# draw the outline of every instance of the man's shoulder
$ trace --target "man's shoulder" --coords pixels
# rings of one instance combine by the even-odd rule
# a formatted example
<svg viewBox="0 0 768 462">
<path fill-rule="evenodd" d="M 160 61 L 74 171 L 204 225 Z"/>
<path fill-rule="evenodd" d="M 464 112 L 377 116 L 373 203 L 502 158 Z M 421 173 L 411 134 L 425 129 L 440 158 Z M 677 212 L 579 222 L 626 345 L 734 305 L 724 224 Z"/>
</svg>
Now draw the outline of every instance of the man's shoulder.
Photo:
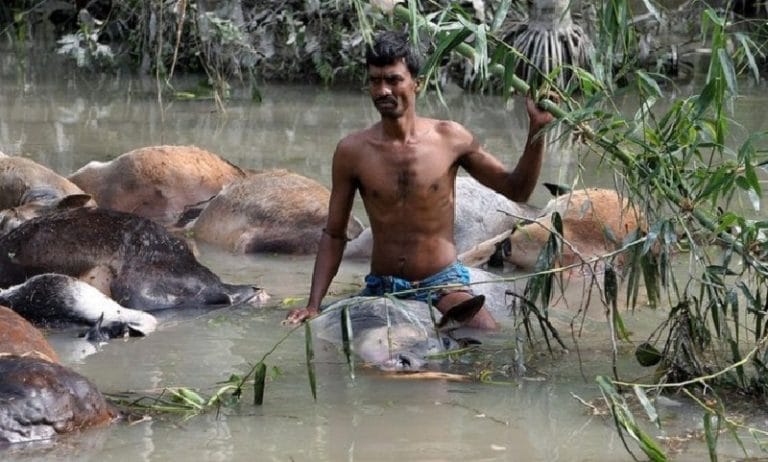
<svg viewBox="0 0 768 462">
<path fill-rule="evenodd" d="M 347 147 L 353 147 L 365 142 L 370 139 L 372 135 L 371 135 L 373 126 L 364 129 L 358 130 L 350 133 L 346 135 L 338 142 L 338 146 L 342 148 Z"/>
<path fill-rule="evenodd" d="M 444 134 L 461 133 L 466 133 L 469 131 L 462 124 L 456 121 L 448 119 L 439 119 L 423 118 L 424 122 L 429 125 L 437 131 Z"/>
<path fill-rule="evenodd" d="M 334 154 L 335 158 L 343 159 L 346 162 L 354 162 L 363 153 L 367 151 L 371 138 L 371 127 L 353 132 L 346 135 L 338 141 Z"/>
<path fill-rule="evenodd" d="M 446 141 L 451 140 L 452 142 L 463 143 L 468 140 L 472 139 L 472 135 L 468 129 L 460 123 L 452 120 L 442 119 L 425 119 L 431 128 L 430 131 Z"/>
</svg>

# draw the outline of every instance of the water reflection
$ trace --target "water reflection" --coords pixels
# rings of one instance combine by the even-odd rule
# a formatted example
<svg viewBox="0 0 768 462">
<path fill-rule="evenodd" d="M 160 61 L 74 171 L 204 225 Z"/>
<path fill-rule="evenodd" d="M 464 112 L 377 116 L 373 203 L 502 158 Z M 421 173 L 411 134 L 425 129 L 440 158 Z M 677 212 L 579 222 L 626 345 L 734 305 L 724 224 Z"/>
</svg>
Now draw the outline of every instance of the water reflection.
<svg viewBox="0 0 768 462">
<path fill-rule="evenodd" d="M 245 401 L 237 410 L 193 418 L 165 417 L 130 425 L 124 423 L 97 434 L 103 439 L 85 452 L 101 460 L 426 460 L 524 460 L 529 461 L 630 460 L 609 419 L 591 416 L 570 394 L 595 398 L 594 375 L 609 372 L 610 354 L 609 335 L 598 307 L 583 329 L 581 364 L 574 353 L 555 357 L 532 355 L 536 381 L 517 381 L 497 386 L 436 381 L 395 380 L 362 368 L 353 382 L 340 356 L 328 351 L 327 361 L 318 365 L 318 402 L 311 399 L 304 367 L 304 342 L 300 333 L 289 338 L 266 362 L 281 372 L 267 384 L 266 405 L 257 408 Z M 244 168 L 284 167 L 330 184 L 330 156 L 339 138 L 378 119 L 367 95 L 355 88 L 331 90 L 302 86 L 265 86 L 263 103 L 257 104 L 242 95 L 227 103 L 227 114 L 217 114 L 211 101 L 165 101 L 159 106 L 153 80 L 115 76 L 85 77 L 51 72 L 23 80 L 4 74 L 0 86 L 0 150 L 8 154 L 24 154 L 66 175 L 91 160 L 106 160 L 134 148 L 156 144 L 194 144 L 218 153 Z M 88 357 L 72 339 L 56 335 L 52 340 L 65 361 L 108 392 L 157 389 L 169 386 L 201 387 L 209 393 L 232 373 L 244 373 L 286 333 L 279 324 L 288 308 L 281 300 L 307 295 L 313 258 L 266 255 L 240 256 L 201 246 L 201 259 L 230 283 L 257 283 L 273 294 L 273 302 L 263 309 L 234 308 L 167 321 L 149 338 L 112 342 Z M 503 161 L 511 165 L 521 153 L 528 125 L 521 100 L 515 100 L 508 108 L 497 98 L 447 92 L 448 110 L 432 97 L 419 102 L 425 115 L 453 118 L 467 125 Z M 589 185 L 611 180 L 594 164 L 578 166 L 578 154 L 557 146 L 547 154 L 541 181 L 567 182 L 580 170 Z M 345 262 L 330 291 L 334 294 L 356 292 L 367 269 L 365 264 Z M 740 101 L 744 130 L 765 129 L 765 95 Z M 654 323 L 660 313 L 627 315 L 628 328 L 638 333 Z M 564 308 L 553 315 L 567 338 L 572 315 Z M 678 421 L 688 425 L 701 416 L 689 409 L 676 411 Z M 696 460 L 704 454 L 689 450 L 677 460 Z M 541 187 L 532 200 L 542 205 L 547 195 Z M 619 366 L 642 375 L 629 360 Z M 59 458 L 82 458 L 74 449 Z M 12 452 L 12 459 L 28 457 Z"/>
<path fill-rule="evenodd" d="M 152 79 L 130 79 L 122 76 L 92 82 L 81 76 L 51 76 L 21 88 L 6 81 L 0 94 L 0 150 L 10 155 L 22 154 L 37 160 L 63 174 L 68 174 L 90 160 L 106 160 L 135 148 L 153 144 L 194 144 L 212 151 L 245 168 L 286 167 L 327 183 L 330 178 L 330 156 L 338 140 L 351 131 L 363 128 L 377 120 L 378 116 L 367 95 L 357 88 L 328 91 L 318 87 L 275 86 L 264 88 L 264 100 L 259 105 L 242 96 L 228 102 L 225 114 L 216 113 L 212 101 L 174 101 L 166 98 L 163 105 L 158 104 Z M 503 160 L 511 163 L 521 154 L 527 130 L 527 122 L 522 101 L 514 101 L 508 108 L 496 98 L 481 96 L 465 96 L 456 91 L 445 94 L 450 111 L 434 97 L 425 98 L 419 103 L 424 115 L 453 118 L 466 124 L 488 148 Z M 545 169 L 555 172 L 556 181 L 573 174 L 572 165 L 561 162 L 568 156 L 558 149 L 546 162 Z"/>
</svg>

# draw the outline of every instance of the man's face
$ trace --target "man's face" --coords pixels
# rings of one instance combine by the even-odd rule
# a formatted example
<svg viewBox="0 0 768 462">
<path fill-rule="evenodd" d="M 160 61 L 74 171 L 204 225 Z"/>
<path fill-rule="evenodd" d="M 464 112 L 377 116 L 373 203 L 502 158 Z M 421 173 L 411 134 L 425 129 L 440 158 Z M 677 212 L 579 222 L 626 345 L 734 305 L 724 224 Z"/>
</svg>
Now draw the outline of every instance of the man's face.
<svg viewBox="0 0 768 462">
<path fill-rule="evenodd" d="M 370 64 L 368 68 L 369 78 L 369 89 L 371 97 L 375 106 L 383 118 L 397 118 L 402 116 L 414 103 L 417 87 L 417 82 L 409 71 L 404 61 L 400 59 L 393 64 L 379 67 Z"/>
</svg>

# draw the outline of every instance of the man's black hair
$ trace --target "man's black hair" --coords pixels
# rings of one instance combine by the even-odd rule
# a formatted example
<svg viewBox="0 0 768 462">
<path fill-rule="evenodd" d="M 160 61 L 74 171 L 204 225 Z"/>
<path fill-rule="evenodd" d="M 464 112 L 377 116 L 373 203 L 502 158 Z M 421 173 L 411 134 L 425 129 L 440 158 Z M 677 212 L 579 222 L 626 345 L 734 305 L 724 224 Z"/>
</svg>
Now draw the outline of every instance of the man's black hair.
<svg viewBox="0 0 768 462">
<path fill-rule="evenodd" d="M 403 59 L 409 71 L 413 77 L 417 77 L 421 66 L 422 59 L 418 51 L 411 45 L 408 33 L 404 32 L 390 31 L 384 31 L 376 35 L 372 44 L 367 47 L 366 54 L 366 64 L 380 67 L 393 64 L 399 59 Z"/>
</svg>

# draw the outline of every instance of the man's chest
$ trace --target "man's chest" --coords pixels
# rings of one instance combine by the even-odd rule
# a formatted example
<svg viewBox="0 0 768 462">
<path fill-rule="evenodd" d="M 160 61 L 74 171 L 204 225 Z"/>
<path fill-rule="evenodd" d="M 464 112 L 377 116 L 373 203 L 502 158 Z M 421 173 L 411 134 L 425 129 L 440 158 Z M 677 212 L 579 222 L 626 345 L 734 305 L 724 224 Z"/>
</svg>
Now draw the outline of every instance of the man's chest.
<svg viewBox="0 0 768 462">
<path fill-rule="evenodd" d="M 361 164 L 358 174 L 358 178 L 361 195 L 365 198 L 388 202 L 395 202 L 428 200 L 436 195 L 443 195 L 452 191 L 456 170 L 455 162 L 450 156 L 432 152 L 422 152 L 413 154 L 372 156 Z"/>
</svg>

